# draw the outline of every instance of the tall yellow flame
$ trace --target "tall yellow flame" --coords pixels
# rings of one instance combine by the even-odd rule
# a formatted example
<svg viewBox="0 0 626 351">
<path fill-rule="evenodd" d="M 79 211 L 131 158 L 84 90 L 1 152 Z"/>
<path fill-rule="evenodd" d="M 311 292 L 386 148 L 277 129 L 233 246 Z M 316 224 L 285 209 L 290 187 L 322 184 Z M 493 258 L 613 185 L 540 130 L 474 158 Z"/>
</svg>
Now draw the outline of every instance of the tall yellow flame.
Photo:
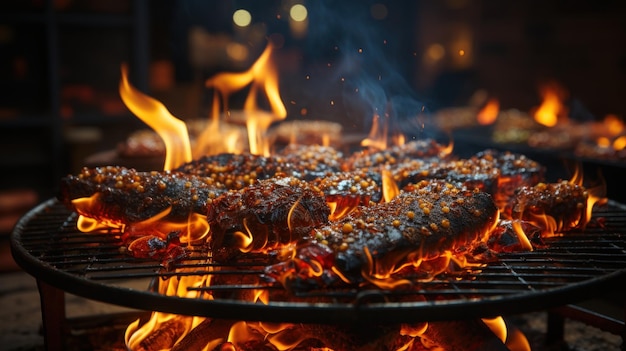
<svg viewBox="0 0 626 351">
<path fill-rule="evenodd" d="M 565 111 L 565 107 L 563 103 L 565 92 L 558 84 L 553 83 L 551 84 L 546 84 L 541 87 L 541 93 L 543 100 L 541 104 L 534 113 L 534 120 L 541 124 L 548 127 L 554 127 L 558 123 L 560 118 L 566 121 L 567 117 L 562 115 Z"/>
<path fill-rule="evenodd" d="M 221 94 L 222 104 L 228 116 L 238 122 L 246 124 L 251 154 L 258 154 L 269 155 L 269 141 L 263 136 L 273 122 L 286 118 L 287 110 L 280 96 L 277 70 L 271 59 L 274 47 L 270 42 L 258 59 L 247 71 L 235 73 L 231 72 L 219 73 L 206 81 L 205 85 L 210 88 L 214 88 L 216 96 L 214 103 L 218 102 L 217 95 Z M 242 113 L 234 114 L 230 113 L 228 106 L 230 96 L 234 93 L 250 86 Z M 263 92 L 271 109 L 271 113 L 260 109 L 256 98 Z M 219 110 L 214 107 L 213 112 L 213 120 L 217 120 Z"/>
<path fill-rule="evenodd" d="M 122 75 L 119 87 L 119 91 L 122 99 L 130 111 L 156 131 L 163 140 L 166 147 L 166 154 L 164 166 L 164 170 L 170 170 L 192 160 L 191 148 L 186 123 L 173 116 L 161 102 L 144 94 L 132 86 L 128 80 L 128 69 L 126 65 L 121 66 Z"/>
</svg>

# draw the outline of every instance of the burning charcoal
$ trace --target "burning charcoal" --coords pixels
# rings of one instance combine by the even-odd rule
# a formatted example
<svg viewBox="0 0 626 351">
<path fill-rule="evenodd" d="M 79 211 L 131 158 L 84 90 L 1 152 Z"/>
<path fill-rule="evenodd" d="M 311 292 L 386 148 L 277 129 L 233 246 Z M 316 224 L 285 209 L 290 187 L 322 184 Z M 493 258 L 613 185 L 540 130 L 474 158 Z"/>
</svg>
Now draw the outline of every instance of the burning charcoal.
<svg viewBox="0 0 626 351">
<path fill-rule="evenodd" d="M 207 219 L 211 229 L 212 241 L 211 246 L 215 250 L 222 248 L 233 248 L 247 252 L 272 249 L 282 245 L 298 241 L 309 236 L 312 229 L 327 223 L 330 210 L 322 193 L 307 182 L 291 177 L 264 180 L 238 191 L 230 191 L 215 199 L 208 208 Z"/>
<path fill-rule="evenodd" d="M 312 339 L 320 341 L 322 345 L 335 351 L 368 351 L 391 350 L 398 350 L 401 346 L 406 344 L 411 338 L 400 334 L 400 327 L 397 325 L 370 325 L 366 326 L 361 324 L 355 325 L 300 324 L 298 331 Z"/>
<path fill-rule="evenodd" d="M 221 320 L 215 320 L 210 318 L 206 318 L 196 326 L 178 342 L 171 348 L 171 351 L 203 350 L 209 342 L 226 338 L 232 324 L 231 322 L 225 322 Z"/>
<path fill-rule="evenodd" d="M 177 316 L 165 322 L 157 329 L 148 334 L 147 337 L 140 342 L 137 351 L 156 351 L 171 348 L 179 337 L 185 332 L 185 323 L 182 316 Z"/>
<path fill-rule="evenodd" d="M 423 181 L 388 202 L 366 207 L 362 206 L 348 216 L 315 229 L 315 241 L 300 246 L 293 260 L 293 270 L 288 269 L 288 264 L 267 267 L 266 272 L 268 278 L 286 284 L 288 289 L 296 287 L 304 281 L 314 281 L 320 288 L 328 283 L 322 279 L 334 278 L 333 284 L 361 284 L 364 278 L 375 284 L 394 284 L 397 280 L 392 277 L 393 273 L 406 266 L 419 270 L 419 263 L 435 259 L 448 251 L 461 254 L 485 238 L 497 223 L 498 211 L 490 195 L 484 192 L 473 191 L 440 181 Z M 328 246 L 327 250 L 310 246 Z M 320 257 L 306 257 L 311 253 Z M 311 276 L 308 271 L 315 273 Z"/>
<path fill-rule="evenodd" d="M 427 329 L 421 337 L 423 342 L 433 346 L 437 346 L 445 350 L 485 351 L 503 351 L 508 349 L 501 340 L 497 338 L 493 332 L 480 320 L 462 320 L 456 321 L 430 322 Z"/>
</svg>

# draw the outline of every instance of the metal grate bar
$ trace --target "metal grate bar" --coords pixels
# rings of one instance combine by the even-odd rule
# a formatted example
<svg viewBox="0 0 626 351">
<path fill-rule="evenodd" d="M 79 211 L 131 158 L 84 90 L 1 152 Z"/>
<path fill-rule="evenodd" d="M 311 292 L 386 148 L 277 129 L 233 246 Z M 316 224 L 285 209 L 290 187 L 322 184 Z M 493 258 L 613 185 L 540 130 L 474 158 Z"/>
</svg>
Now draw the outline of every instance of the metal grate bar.
<svg viewBox="0 0 626 351">
<path fill-rule="evenodd" d="M 133 258 L 121 249 L 122 241 L 120 233 L 113 230 L 97 234 L 82 233 L 76 229 L 76 215 L 57 202 L 51 200 L 35 209 L 24 218 L 14 236 L 14 253 L 36 277 L 44 279 L 52 274 L 55 283 L 70 291 L 77 285 L 87 285 L 87 297 L 122 304 L 133 294 L 133 307 L 140 307 L 142 300 L 154 298 L 155 292 L 116 290 L 119 280 L 151 279 L 176 279 L 191 276 L 226 277 L 212 280 L 212 286 L 188 287 L 188 291 L 194 291 L 213 296 L 212 301 L 192 301 L 207 310 L 206 315 L 234 313 L 239 307 L 248 313 L 249 302 L 236 300 L 237 293 L 253 290 L 266 290 L 279 297 L 267 305 L 268 312 L 274 312 L 276 308 L 301 308 L 304 302 L 304 310 L 323 311 L 318 302 L 330 303 L 334 314 L 338 310 L 354 315 L 356 305 L 359 313 L 365 313 L 371 302 L 402 303 L 403 313 L 390 306 L 389 312 L 402 315 L 408 311 L 430 309 L 442 318 L 450 313 L 446 304 L 464 306 L 461 313 L 471 316 L 474 304 L 478 304 L 473 314 L 488 313 L 491 308 L 503 312 L 503 306 L 511 311 L 522 308 L 527 311 L 530 305 L 537 308 L 567 303 L 564 297 L 575 297 L 608 282 L 613 283 L 626 272 L 626 210 L 622 204 L 611 203 L 595 212 L 593 220 L 584 231 L 569 233 L 563 236 L 545 239 L 547 248 L 528 252 L 501 253 L 496 261 L 450 273 L 442 274 L 429 281 L 420 281 L 419 276 L 405 276 L 414 284 L 395 290 L 380 290 L 373 287 L 353 288 L 336 288 L 293 293 L 281 293 L 282 288 L 264 283 L 261 277 L 267 260 L 261 255 L 242 261 L 225 264 L 212 262 L 209 254 L 201 247 L 189 247 L 190 257 L 174 264 L 168 269 L 154 260 Z M 177 310 L 168 303 L 179 304 L 183 298 L 173 298 L 169 301 L 155 301 L 164 310 Z M 283 320 L 303 318 L 299 312 L 293 312 L 299 316 L 291 318 L 280 315 Z M 187 313 L 195 313 L 200 306 L 190 306 Z M 425 312 L 424 318 L 434 320 L 439 319 Z M 222 303 L 228 307 L 214 309 Z M 521 304 L 512 301 L 526 301 Z"/>
</svg>

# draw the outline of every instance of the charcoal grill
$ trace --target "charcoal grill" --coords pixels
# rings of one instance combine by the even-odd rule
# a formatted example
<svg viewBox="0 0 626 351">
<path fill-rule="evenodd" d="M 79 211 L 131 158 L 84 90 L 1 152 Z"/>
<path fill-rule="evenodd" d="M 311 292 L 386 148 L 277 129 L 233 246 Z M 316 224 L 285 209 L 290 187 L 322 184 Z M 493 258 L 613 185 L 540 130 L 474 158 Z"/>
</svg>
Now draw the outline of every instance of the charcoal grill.
<svg viewBox="0 0 626 351">
<path fill-rule="evenodd" d="M 332 289 L 302 293 L 293 298 L 262 304 L 232 298 L 196 299 L 160 295 L 151 286 L 159 279 L 174 279 L 180 274 L 258 275 L 262 272 L 263 262 L 255 259 L 219 267 L 217 274 L 214 263 L 208 263 L 203 248 L 194 248 L 189 258 L 177 263 L 176 268 L 183 268 L 186 273 L 177 273 L 152 260 L 133 258 L 120 250 L 120 235 L 114 231 L 104 234 L 81 233 L 76 227 L 77 215 L 55 199 L 50 199 L 34 208 L 19 221 L 12 234 L 11 247 L 15 261 L 27 272 L 37 279 L 42 297 L 44 324 L 58 323 L 55 319 L 64 317 L 63 293 L 67 292 L 93 300 L 143 310 L 241 320 L 260 320 L 272 322 L 333 323 L 389 323 L 456 320 L 514 314 L 557 307 L 596 296 L 598 291 L 619 285 L 619 280 L 626 275 L 626 206 L 610 200 L 606 205 L 597 206 L 592 220 L 584 231 L 572 232 L 563 237 L 547 239 L 548 248 L 529 252 L 501 253 L 498 260 L 479 268 L 468 268 L 453 274 L 443 274 L 428 282 L 416 283 L 414 287 L 400 291 L 387 291 L 374 288 L 350 289 Z M 274 286 L 217 284 L 209 288 L 222 292 L 235 292 L 247 289 L 280 289 Z M 141 288 L 130 288 L 124 284 L 129 281 L 143 283 Z"/>
</svg>

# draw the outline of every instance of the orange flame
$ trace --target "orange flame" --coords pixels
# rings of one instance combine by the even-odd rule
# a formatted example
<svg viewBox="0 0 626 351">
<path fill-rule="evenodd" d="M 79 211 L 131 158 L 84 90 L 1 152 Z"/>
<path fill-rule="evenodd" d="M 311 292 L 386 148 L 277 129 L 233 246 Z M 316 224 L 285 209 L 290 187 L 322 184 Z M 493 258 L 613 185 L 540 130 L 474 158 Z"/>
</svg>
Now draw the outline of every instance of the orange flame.
<svg viewBox="0 0 626 351">
<path fill-rule="evenodd" d="M 172 115 L 162 103 L 142 93 L 130 84 L 127 77 L 127 69 L 126 65 L 122 65 L 122 78 L 119 86 L 119 90 L 122 100 L 131 111 L 160 135 L 164 142 L 166 147 L 166 154 L 164 166 L 165 170 L 173 169 L 183 164 L 192 160 L 191 147 L 187 127 L 184 121 L 178 119 Z"/>
<path fill-rule="evenodd" d="M 382 189 L 384 201 L 388 202 L 399 194 L 400 191 L 397 184 L 392 175 L 389 169 L 384 168 L 381 172 L 382 174 Z"/>
<path fill-rule="evenodd" d="M 279 89 L 277 70 L 271 59 L 274 47 L 270 42 L 264 51 L 254 64 L 246 71 L 239 73 L 219 73 L 205 82 L 206 87 L 215 88 L 213 116 L 211 120 L 215 121 L 219 119 L 218 97 L 221 96 L 222 104 L 228 118 L 239 123 L 243 123 L 247 126 L 249 146 L 251 154 L 269 155 L 269 142 L 265 135 L 270 125 L 274 122 L 286 118 L 287 114 L 286 108 L 280 96 Z M 247 87 L 250 88 L 242 111 L 238 113 L 232 113 L 228 107 L 229 98 L 234 93 Z M 272 112 L 260 110 L 257 101 L 258 93 L 264 93 Z"/>
<path fill-rule="evenodd" d="M 524 249 L 529 251 L 533 251 L 533 247 L 528 237 L 524 231 L 522 227 L 520 222 L 513 221 L 512 224 L 513 229 L 518 238 L 523 250 Z"/>
<path fill-rule="evenodd" d="M 606 200 L 606 183 L 604 178 L 600 176 L 598 183 L 594 186 L 586 189 L 587 195 L 587 201 L 585 211 L 585 216 L 582 220 L 581 227 L 584 228 L 592 217 L 593 208 L 596 203 L 601 202 Z M 569 182 L 576 185 L 583 186 L 584 181 L 583 176 L 582 165 L 579 163 L 577 163 L 572 176 Z"/>
<path fill-rule="evenodd" d="M 626 128 L 623 122 L 617 115 L 609 114 L 603 119 L 601 126 L 601 135 L 596 137 L 596 145 L 603 149 L 607 149 L 611 148 L 615 151 L 620 151 L 626 149 L 626 135 L 623 134 Z"/>
<path fill-rule="evenodd" d="M 170 232 L 181 232 L 180 239 L 182 243 L 192 243 L 201 240 L 207 236 L 210 228 L 205 216 L 197 213 L 191 213 L 187 220 L 178 222 L 164 219 L 171 211 L 171 207 L 164 211 L 146 220 L 128 225 L 125 232 L 130 236 L 134 236 L 135 233 L 144 233 L 149 232 L 157 235 L 164 240 Z"/>
<path fill-rule="evenodd" d="M 565 93 L 563 89 L 553 82 L 552 84 L 546 84 L 539 89 L 543 99 L 541 104 L 534 113 L 534 119 L 541 124 L 548 127 L 554 127 L 559 121 L 559 117 L 563 118 L 563 113 L 565 112 L 565 108 L 562 102 Z"/>
<path fill-rule="evenodd" d="M 495 122 L 498 116 L 500 108 L 500 104 L 498 100 L 494 98 L 490 98 L 487 102 L 483 108 L 478 112 L 477 117 L 477 122 L 481 125 L 489 125 Z"/>
<path fill-rule="evenodd" d="M 99 210 L 101 207 L 100 193 L 96 193 L 89 197 L 80 198 L 72 200 L 73 205 L 79 215 L 77 222 L 77 228 L 81 231 L 86 233 L 93 232 L 97 232 L 101 230 L 114 228 L 122 230 L 124 229 L 124 224 L 118 221 L 103 217 L 97 218 L 92 218 L 85 215 L 91 213 L 102 213 Z"/>
<path fill-rule="evenodd" d="M 157 236 L 163 239 L 167 238 L 168 233 L 175 232 L 181 232 L 180 238 L 182 243 L 189 243 L 204 239 L 208 234 L 210 229 L 205 216 L 197 213 L 191 213 L 187 219 L 183 221 L 173 221 L 166 219 L 171 210 L 171 207 L 154 216 L 143 221 L 132 223 L 123 223 L 102 217 L 97 218 L 87 217 L 82 213 L 102 213 L 99 210 L 101 206 L 100 193 L 96 193 L 92 196 L 71 200 L 78 214 L 77 227 L 81 232 L 97 232 L 106 229 L 117 229 L 131 237 L 146 235 L 146 233 Z"/>
<path fill-rule="evenodd" d="M 361 146 L 366 147 L 370 147 L 379 150 L 385 150 L 388 145 L 388 123 L 385 121 L 381 126 L 380 116 L 377 112 L 373 117 L 372 124 L 368 137 L 361 141 Z"/>
<path fill-rule="evenodd" d="M 153 312 L 148 321 L 140 327 L 139 325 L 140 321 L 139 319 L 129 325 L 126 330 L 125 335 L 125 340 L 126 344 L 130 350 L 155 349 L 169 349 L 191 330 L 202 322 L 206 318 L 202 317 L 190 317 L 161 312 Z M 182 275 L 168 279 L 161 279 L 159 282 L 159 293 L 164 295 L 181 297 L 186 298 L 211 298 L 203 295 L 199 288 L 209 284 L 209 275 L 194 275 L 193 269 L 187 269 L 189 276 Z M 150 336 L 156 331 L 167 333 L 164 341 Z M 146 345 L 154 342 L 155 345 Z"/>
</svg>

